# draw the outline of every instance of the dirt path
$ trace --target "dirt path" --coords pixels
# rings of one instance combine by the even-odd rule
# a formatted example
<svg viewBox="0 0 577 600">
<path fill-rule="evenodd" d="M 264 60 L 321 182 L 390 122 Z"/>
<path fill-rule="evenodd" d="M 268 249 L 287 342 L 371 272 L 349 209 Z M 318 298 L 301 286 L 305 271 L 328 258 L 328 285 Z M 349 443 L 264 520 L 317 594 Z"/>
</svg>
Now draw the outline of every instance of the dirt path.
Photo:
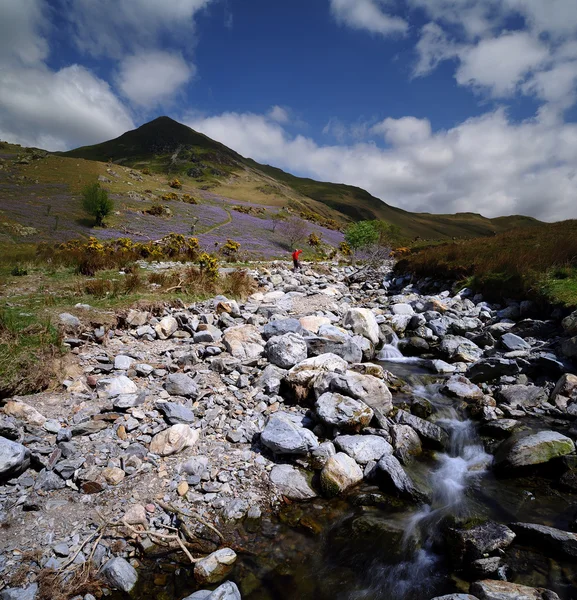
<svg viewBox="0 0 577 600">
<path fill-rule="evenodd" d="M 229 209 L 223 207 L 223 210 L 225 210 L 228 216 L 228 219 L 222 222 L 212 226 L 200 234 L 202 235 L 210 233 L 219 228 L 232 222 L 232 217 L 231 213 Z"/>
</svg>

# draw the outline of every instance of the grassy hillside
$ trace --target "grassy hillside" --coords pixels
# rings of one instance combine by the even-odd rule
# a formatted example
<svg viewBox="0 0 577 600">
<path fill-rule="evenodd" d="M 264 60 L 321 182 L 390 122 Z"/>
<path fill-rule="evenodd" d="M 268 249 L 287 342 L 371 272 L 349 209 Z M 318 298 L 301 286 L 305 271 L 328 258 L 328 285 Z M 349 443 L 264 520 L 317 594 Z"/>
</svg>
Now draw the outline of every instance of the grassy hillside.
<svg viewBox="0 0 577 600">
<path fill-rule="evenodd" d="M 420 249 L 398 263 L 396 269 L 400 272 L 412 272 L 418 275 L 461 280 L 491 298 L 524 297 L 528 295 L 538 299 L 544 299 L 551 303 L 577 307 L 577 219 L 537 227 L 511 230 L 490 238 L 465 240 Z"/>
<path fill-rule="evenodd" d="M 475 213 L 461 213 L 454 215 L 441 215 L 425 213 L 413 213 L 388 205 L 361 188 L 297 177 L 272 166 L 263 165 L 242 156 L 223 145 L 167 117 L 161 117 L 111 141 L 66 152 L 62 156 L 101 161 L 109 161 L 136 168 L 147 168 L 156 173 L 176 174 L 186 178 L 190 185 L 235 199 L 266 205 L 287 206 L 296 211 L 309 210 L 344 224 L 365 219 L 382 219 L 397 226 L 406 238 L 436 239 L 493 235 L 513 227 L 535 226 L 541 223 L 529 217 L 512 216 L 489 219 Z"/>
</svg>

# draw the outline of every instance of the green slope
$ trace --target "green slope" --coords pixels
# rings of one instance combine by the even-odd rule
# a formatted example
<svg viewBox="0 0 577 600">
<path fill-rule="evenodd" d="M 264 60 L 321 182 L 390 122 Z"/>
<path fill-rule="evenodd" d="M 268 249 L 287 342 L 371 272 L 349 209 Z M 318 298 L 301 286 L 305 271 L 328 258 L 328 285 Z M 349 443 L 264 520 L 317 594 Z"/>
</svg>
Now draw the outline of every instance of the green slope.
<svg viewBox="0 0 577 600">
<path fill-rule="evenodd" d="M 190 177 L 207 186 L 218 188 L 224 177 L 248 171 L 257 186 L 271 182 L 295 193 L 296 202 L 293 206 L 300 206 L 335 218 L 343 223 L 368 219 L 381 219 L 399 227 L 402 235 L 408 238 L 437 239 L 457 237 L 473 237 L 493 235 L 512 228 L 538 226 L 542 223 L 530 217 L 512 216 L 489 219 L 474 213 L 441 214 L 413 213 L 388 205 L 361 188 L 348 185 L 317 181 L 292 175 L 272 166 L 260 164 L 249 158 L 245 158 L 222 144 L 167 117 L 161 117 L 113 140 L 92 146 L 84 147 L 60 154 L 66 157 L 80 158 L 105 162 L 110 160 L 123 165 L 139 168 L 148 167 L 154 172 L 174 174 Z M 230 196 L 230 184 L 226 190 Z"/>
</svg>

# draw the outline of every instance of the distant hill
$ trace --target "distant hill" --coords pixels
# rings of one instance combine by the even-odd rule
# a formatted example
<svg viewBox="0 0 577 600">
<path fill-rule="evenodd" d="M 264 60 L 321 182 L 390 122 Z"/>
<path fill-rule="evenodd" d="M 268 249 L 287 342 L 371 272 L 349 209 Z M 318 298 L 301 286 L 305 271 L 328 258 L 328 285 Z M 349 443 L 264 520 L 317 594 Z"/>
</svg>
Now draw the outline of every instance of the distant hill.
<svg viewBox="0 0 577 600">
<path fill-rule="evenodd" d="M 316 181 L 312 179 L 297 177 L 272 166 L 263 165 L 244 157 L 222 144 L 167 117 L 160 117 L 113 140 L 59 154 L 64 157 L 113 163 L 137 169 L 149 169 L 152 173 L 172 175 L 185 179 L 191 186 L 230 198 L 268 206 L 287 207 L 295 211 L 310 211 L 328 219 L 332 219 L 343 225 L 349 222 L 368 219 L 380 219 L 397 226 L 406 238 L 440 239 L 458 237 L 474 237 L 492 235 L 514 228 L 538 226 L 542 223 L 530 217 L 512 216 L 489 219 L 474 213 L 441 214 L 413 213 L 388 205 L 361 188 L 342 184 Z"/>
</svg>

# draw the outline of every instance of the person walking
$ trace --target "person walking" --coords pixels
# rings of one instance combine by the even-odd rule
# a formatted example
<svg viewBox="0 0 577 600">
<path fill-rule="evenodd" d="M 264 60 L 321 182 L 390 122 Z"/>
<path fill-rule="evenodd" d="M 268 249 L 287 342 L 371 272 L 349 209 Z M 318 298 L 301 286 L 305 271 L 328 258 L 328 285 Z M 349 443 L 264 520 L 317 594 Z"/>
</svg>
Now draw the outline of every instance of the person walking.
<svg viewBox="0 0 577 600">
<path fill-rule="evenodd" d="M 300 255 L 302 251 L 303 250 L 295 249 L 292 254 L 293 262 L 293 271 L 296 272 L 296 271 L 301 269 L 301 267 L 299 259 Z"/>
</svg>

